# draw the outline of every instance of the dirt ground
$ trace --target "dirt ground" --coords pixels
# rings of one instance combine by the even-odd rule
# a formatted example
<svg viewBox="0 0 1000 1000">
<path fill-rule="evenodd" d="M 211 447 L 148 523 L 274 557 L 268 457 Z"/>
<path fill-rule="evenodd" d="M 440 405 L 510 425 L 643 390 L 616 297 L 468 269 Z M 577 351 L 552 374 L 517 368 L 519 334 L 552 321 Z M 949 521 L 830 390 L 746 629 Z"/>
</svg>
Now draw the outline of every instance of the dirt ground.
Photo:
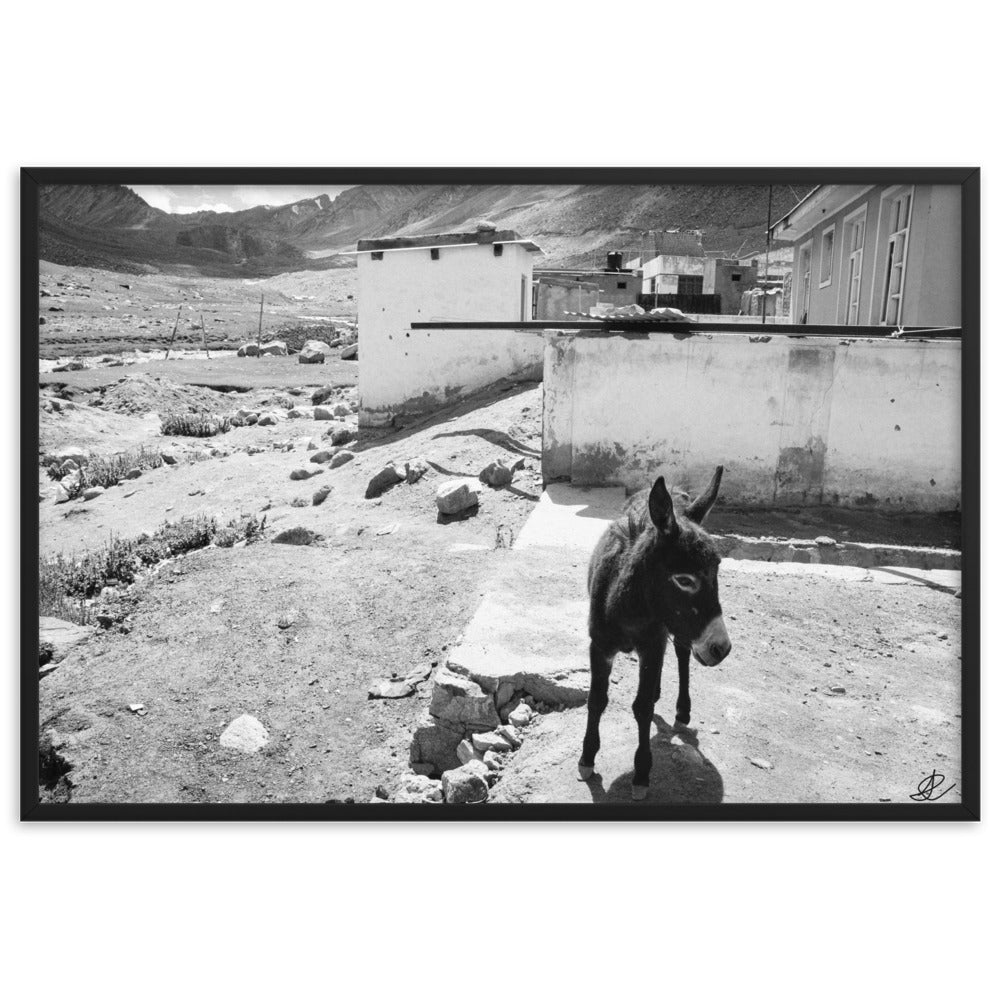
<svg viewBox="0 0 1000 1000">
<path fill-rule="evenodd" d="M 726 561 L 720 572 L 720 595 L 734 652 L 717 667 L 691 666 L 691 727 L 675 727 L 676 665 L 670 650 L 664 665 L 662 693 L 652 731 L 653 771 L 647 803 L 705 802 L 906 802 L 924 777 L 935 769 L 956 785 L 946 801 L 960 801 L 961 733 L 961 603 L 952 588 L 934 577 L 958 577 L 944 572 L 913 575 L 835 568 Z M 586 722 L 585 707 L 538 716 L 491 794 L 492 802 L 629 802 L 637 732 L 631 709 L 639 676 L 636 656 L 618 655 L 612 676 L 610 703 L 601 725 L 602 746 L 593 779 L 581 782 L 576 769 Z"/>
<path fill-rule="evenodd" d="M 166 347 L 180 307 L 180 318 L 175 343 L 178 348 L 202 345 L 202 317 L 210 349 L 257 338 L 261 293 L 264 297 L 263 329 L 265 337 L 283 324 L 301 322 L 351 323 L 356 319 L 355 268 L 294 272 L 261 279 L 210 278 L 194 273 L 189 276 L 163 275 L 123 275 L 91 268 L 62 266 L 43 261 L 40 265 L 39 354 L 40 359 L 65 359 Z"/>
<path fill-rule="evenodd" d="M 100 631 L 41 680 L 41 722 L 63 745 L 73 801 L 222 802 L 364 800 L 406 770 L 411 732 L 427 708 L 428 682 L 409 699 L 368 701 L 370 683 L 443 661 L 478 604 L 496 546 L 517 533 L 539 494 L 540 386 L 506 386 L 402 430 L 362 435 L 353 462 L 303 481 L 290 480 L 292 470 L 310 466 L 306 442 L 329 425 L 324 421 L 282 419 L 277 426 L 235 428 L 225 435 L 186 442 L 183 452 L 218 455 L 146 472 L 93 500 L 56 504 L 49 495 L 39 503 L 41 554 L 80 552 L 115 533 L 129 538 L 185 515 L 205 513 L 227 520 L 241 513 L 266 513 L 269 528 L 307 527 L 323 535 L 319 545 L 304 547 L 261 542 L 245 548 L 200 550 L 170 562 L 135 586 L 128 632 Z M 42 415 L 46 445 L 142 442 L 164 446 L 157 417 L 112 413 L 81 403 L 79 394 L 71 410 Z M 446 477 L 476 475 L 493 458 L 525 457 L 527 463 L 510 488 L 483 491 L 479 510 L 468 519 L 439 524 L 433 493 Z M 221 748 L 217 737 L 228 723 L 245 712 L 260 718 L 271 738 L 262 753 L 249 757 Z M 410 459 L 425 455 L 431 471 L 414 485 L 400 484 L 378 499 L 364 500 L 367 481 L 388 462 Z M 240 392 L 239 405 L 259 404 L 284 389 Z M 292 500 L 309 500 L 321 484 L 333 487 L 322 506 L 292 506 Z M 321 384 L 324 366 L 308 367 L 299 376 Z M 345 386 L 332 399 L 350 401 L 357 390 Z M 40 496 L 55 485 L 40 471 Z M 287 629 L 277 623 L 287 612 L 297 620 Z M 127 706 L 142 703 L 146 714 L 137 716 Z M 66 794 L 65 782 L 46 794 Z"/>
</svg>

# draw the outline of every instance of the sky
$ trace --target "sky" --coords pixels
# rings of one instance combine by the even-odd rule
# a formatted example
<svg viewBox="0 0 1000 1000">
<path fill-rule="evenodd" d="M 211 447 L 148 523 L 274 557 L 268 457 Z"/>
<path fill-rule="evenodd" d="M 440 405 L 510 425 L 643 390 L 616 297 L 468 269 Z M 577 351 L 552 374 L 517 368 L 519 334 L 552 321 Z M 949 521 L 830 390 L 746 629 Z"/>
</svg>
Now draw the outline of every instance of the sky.
<svg viewBox="0 0 1000 1000">
<path fill-rule="evenodd" d="M 309 186 L 287 185 L 259 186 L 225 185 L 127 185 L 151 206 L 172 213 L 186 213 L 209 210 L 220 212 L 236 211 L 261 205 L 275 206 L 294 202 L 326 193 L 332 199 L 352 185 L 330 186 Z"/>
</svg>

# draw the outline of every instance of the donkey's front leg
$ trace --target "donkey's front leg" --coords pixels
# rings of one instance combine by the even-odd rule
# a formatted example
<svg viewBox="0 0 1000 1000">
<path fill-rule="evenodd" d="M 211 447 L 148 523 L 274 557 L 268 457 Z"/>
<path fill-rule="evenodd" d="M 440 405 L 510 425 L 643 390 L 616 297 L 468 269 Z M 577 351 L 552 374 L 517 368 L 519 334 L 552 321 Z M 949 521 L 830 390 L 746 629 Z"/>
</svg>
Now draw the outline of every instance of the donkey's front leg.
<svg viewBox="0 0 1000 1000">
<path fill-rule="evenodd" d="M 650 728 L 659 691 L 666 639 L 663 634 L 637 646 L 640 666 L 639 688 L 632 709 L 638 728 L 638 746 L 634 759 L 634 772 L 632 786 L 632 798 L 636 800 L 644 799 L 648 791 L 652 761 L 650 745 Z"/>
<path fill-rule="evenodd" d="M 687 726 L 690 722 L 691 704 L 689 690 L 689 667 L 691 652 L 690 647 L 680 643 L 675 639 L 674 645 L 678 666 L 678 695 L 676 705 L 676 713 L 675 724 Z"/>
<path fill-rule="evenodd" d="M 590 689 L 588 699 L 588 715 L 582 753 L 579 762 L 579 775 L 584 780 L 588 780 L 593 774 L 596 755 L 600 747 L 599 725 L 601 717 L 608 703 L 608 687 L 611 669 L 615 654 L 614 650 L 608 651 L 603 649 L 592 639 L 590 645 Z"/>
</svg>

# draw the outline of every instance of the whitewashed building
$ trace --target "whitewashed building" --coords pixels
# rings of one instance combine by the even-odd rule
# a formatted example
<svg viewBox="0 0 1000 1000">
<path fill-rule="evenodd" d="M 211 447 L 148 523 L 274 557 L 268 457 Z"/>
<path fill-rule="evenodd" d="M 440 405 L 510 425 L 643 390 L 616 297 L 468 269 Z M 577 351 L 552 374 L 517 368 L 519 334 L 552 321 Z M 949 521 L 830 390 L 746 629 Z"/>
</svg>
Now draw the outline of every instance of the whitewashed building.
<svg viewBox="0 0 1000 1000">
<path fill-rule="evenodd" d="M 358 243 L 359 419 L 361 426 L 382 426 L 398 415 L 428 412 L 504 377 L 541 377 L 542 347 L 539 337 L 521 330 L 412 330 L 413 322 L 523 322 L 532 320 L 532 262 L 540 247 L 511 230 L 480 229 L 472 232 L 362 240 Z"/>
</svg>

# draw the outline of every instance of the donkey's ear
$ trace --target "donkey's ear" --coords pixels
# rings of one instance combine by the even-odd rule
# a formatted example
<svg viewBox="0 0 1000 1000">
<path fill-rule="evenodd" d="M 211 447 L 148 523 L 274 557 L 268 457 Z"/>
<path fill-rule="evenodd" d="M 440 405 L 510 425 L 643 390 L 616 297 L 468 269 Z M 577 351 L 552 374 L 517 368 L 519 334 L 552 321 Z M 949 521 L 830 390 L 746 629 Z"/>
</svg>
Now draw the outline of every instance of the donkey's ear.
<svg viewBox="0 0 1000 1000">
<path fill-rule="evenodd" d="M 672 500 L 662 475 L 656 481 L 650 492 L 648 505 L 652 522 L 657 529 L 666 534 L 672 534 L 676 527 Z"/>
<path fill-rule="evenodd" d="M 687 507 L 685 514 L 688 519 L 698 523 L 703 521 L 711 509 L 717 497 L 723 471 L 723 467 L 719 465 L 716 469 L 709 487 Z"/>
</svg>

